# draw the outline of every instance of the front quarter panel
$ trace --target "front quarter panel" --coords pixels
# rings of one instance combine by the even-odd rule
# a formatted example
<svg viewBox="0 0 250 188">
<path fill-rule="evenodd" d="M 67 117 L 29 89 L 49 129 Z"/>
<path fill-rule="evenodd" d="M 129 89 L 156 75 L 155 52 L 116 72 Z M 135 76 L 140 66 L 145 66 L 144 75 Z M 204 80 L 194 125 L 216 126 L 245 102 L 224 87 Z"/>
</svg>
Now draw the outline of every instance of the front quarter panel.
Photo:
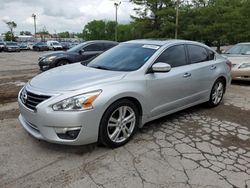
<svg viewBox="0 0 250 188">
<path fill-rule="evenodd" d="M 145 80 L 141 79 L 137 80 L 133 80 L 133 81 L 128 80 L 115 83 L 107 85 L 102 88 L 102 92 L 93 105 L 95 109 L 96 109 L 103 115 L 104 113 L 111 104 L 123 98 L 128 98 L 128 97 L 136 99 L 141 105 L 142 111 L 142 123 L 144 122 L 144 118 L 148 112 L 149 111 L 148 106 L 146 100 L 146 92 L 145 87 L 146 89 L 146 84 Z"/>
</svg>

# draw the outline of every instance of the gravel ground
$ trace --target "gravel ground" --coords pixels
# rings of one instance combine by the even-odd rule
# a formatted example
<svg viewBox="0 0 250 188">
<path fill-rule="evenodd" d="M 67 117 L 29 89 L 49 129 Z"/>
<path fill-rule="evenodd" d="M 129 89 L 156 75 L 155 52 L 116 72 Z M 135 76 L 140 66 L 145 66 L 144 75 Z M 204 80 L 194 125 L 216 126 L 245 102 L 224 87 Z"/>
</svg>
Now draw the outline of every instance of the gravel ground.
<svg viewBox="0 0 250 188">
<path fill-rule="evenodd" d="M 202 104 L 149 123 L 141 129 L 126 146 L 115 149 L 110 149 L 98 146 L 94 144 L 86 146 L 66 146 L 47 143 L 33 138 L 21 127 L 17 120 L 18 112 L 16 100 L 16 95 L 22 84 L 40 72 L 35 62 L 41 53 L 33 52 L 22 52 L 20 53 L 0 53 L 0 168 L 0 187 L 130 187 L 146 187 L 150 188 L 159 187 L 167 187 L 171 188 L 180 187 L 226 187 L 239 187 L 246 188 L 250 187 L 250 83 L 237 82 L 230 86 L 221 105 L 213 109 L 209 109 Z"/>
</svg>

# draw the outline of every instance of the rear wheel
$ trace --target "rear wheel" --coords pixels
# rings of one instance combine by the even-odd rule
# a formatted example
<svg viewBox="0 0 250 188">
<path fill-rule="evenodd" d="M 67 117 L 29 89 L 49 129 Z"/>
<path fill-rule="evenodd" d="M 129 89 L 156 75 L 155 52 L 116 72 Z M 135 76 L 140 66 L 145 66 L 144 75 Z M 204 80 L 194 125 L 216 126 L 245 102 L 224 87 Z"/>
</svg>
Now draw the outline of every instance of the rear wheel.
<svg viewBox="0 0 250 188">
<path fill-rule="evenodd" d="M 214 107 L 218 106 L 221 102 L 223 98 L 225 89 L 225 83 L 223 79 L 220 78 L 216 80 L 212 88 L 209 101 L 208 102 L 208 103 L 210 107 Z"/>
<path fill-rule="evenodd" d="M 109 147 L 117 147 L 121 146 L 125 144 L 130 140 L 137 130 L 138 129 L 139 117 L 139 113 L 137 108 L 134 103 L 133 104 L 130 100 L 124 99 L 125 100 L 121 100 L 114 103 L 107 109 L 102 118 L 99 130 L 99 143 L 101 143 Z"/>
</svg>

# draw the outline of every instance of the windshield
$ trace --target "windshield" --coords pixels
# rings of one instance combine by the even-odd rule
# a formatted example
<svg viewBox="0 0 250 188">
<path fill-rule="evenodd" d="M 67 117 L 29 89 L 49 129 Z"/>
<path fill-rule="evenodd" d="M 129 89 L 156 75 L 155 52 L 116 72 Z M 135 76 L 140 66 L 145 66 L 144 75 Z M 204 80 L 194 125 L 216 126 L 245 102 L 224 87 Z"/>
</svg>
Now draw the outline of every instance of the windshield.
<svg viewBox="0 0 250 188">
<path fill-rule="evenodd" d="M 53 42 L 52 45 L 60 45 L 60 43 L 58 42 Z"/>
<path fill-rule="evenodd" d="M 34 45 L 48 45 L 44 43 L 44 42 L 40 42 Z"/>
<path fill-rule="evenodd" d="M 159 47 L 159 46 L 152 45 L 134 44 L 121 44 L 109 50 L 96 58 L 90 62 L 87 66 L 102 69 L 116 71 L 133 71 L 138 69 L 145 64 L 145 63 L 156 51 Z"/>
<path fill-rule="evenodd" d="M 236 45 L 229 49 L 224 53 L 229 54 L 241 54 L 243 55 L 248 53 L 246 52 L 250 53 L 250 44 L 239 44 L 237 45 Z"/>
<path fill-rule="evenodd" d="M 73 47 L 66 51 L 71 52 L 79 52 L 86 43 L 81 43 Z"/>
<path fill-rule="evenodd" d="M 18 44 L 14 42 L 9 42 L 5 44 L 8 45 L 14 45 L 14 46 Z"/>
</svg>

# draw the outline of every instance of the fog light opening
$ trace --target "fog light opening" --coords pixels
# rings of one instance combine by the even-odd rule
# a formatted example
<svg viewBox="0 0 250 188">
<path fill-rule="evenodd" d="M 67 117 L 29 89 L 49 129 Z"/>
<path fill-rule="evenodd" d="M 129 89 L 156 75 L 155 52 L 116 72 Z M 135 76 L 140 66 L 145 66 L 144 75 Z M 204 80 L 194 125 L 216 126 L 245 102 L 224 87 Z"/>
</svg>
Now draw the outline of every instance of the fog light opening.
<svg viewBox="0 0 250 188">
<path fill-rule="evenodd" d="M 55 131 L 57 135 L 60 139 L 72 140 L 76 139 L 79 134 L 79 133 L 81 129 L 81 127 L 73 127 L 71 128 L 55 128 Z"/>
</svg>

